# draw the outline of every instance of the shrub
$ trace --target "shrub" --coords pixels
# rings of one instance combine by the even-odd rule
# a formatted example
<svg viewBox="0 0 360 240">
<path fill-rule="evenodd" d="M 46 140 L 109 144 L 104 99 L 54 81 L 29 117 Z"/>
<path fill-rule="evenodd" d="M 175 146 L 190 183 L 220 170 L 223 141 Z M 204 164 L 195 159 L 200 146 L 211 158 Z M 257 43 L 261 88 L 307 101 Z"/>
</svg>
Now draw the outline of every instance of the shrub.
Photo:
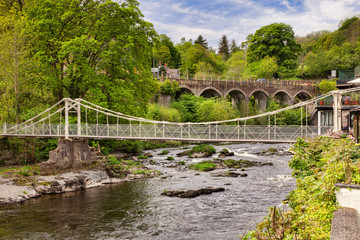
<svg viewBox="0 0 360 240">
<path fill-rule="evenodd" d="M 139 159 L 148 159 L 148 156 L 143 155 L 139 155 L 138 158 Z"/>
<path fill-rule="evenodd" d="M 162 155 L 166 155 L 170 152 L 168 150 L 164 150 L 159 154 Z"/>
<path fill-rule="evenodd" d="M 174 160 L 174 157 L 170 156 L 168 156 L 166 160 Z"/>
<path fill-rule="evenodd" d="M 109 155 L 108 158 L 108 163 L 113 166 L 116 165 L 122 164 L 121 163 L 115 156 L 111 155 Z"/>
</svg>

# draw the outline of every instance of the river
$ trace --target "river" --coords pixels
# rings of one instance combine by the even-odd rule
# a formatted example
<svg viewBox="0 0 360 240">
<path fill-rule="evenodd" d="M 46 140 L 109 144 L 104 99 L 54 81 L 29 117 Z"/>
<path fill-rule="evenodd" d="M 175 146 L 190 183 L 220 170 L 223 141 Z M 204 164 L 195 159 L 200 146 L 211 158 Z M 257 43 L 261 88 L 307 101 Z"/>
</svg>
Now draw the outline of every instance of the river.
<svg viewBox="0 0 360 240">
<path fill-rule="evenodd" d="M 252 228 L 267 215 L 268 207 L 276 205 L 280 206 L 282 201 L 291 190 L 295 188 L 295 180 L 290 177 L 291 171 L 288 166 L 291 156 L 287 155 L 281 156 L 276 155 L 262 156 L 256 154 L 271 147 L 287 151 L 289 144 L 235 144 L 214 146 L 218 151 L 225 148 L 235 152 L 235 156 L 226 158 L 271 162 L 273 166 L 250 167 L 245 170 L 248 176 L 235 178 L 219 177 L 211 177 L 209 172 L 199 172 L 167 167 L 177 161 L 196 162 L 204 159 L 190 159 L 186 157 L 180 158 L 175 155 L 183 149 L 168 148 L 169 154 L 163 156 L 158 154 L 164 149 L 147 151 L 155 156 L 151 159 L 157 163 L 149 167 L 159 170 L 163 173 L 160 177 L 133 181 L 115 185 L 111 185 L 65 194 L 44 196 L 37 199 L 33 199 L 22 204 L 0 206 L 0 239 L 167 239 L 236 239 L 248 230 Z M 160 195 L 165 190 L 186 190 L 210 187 L 225 187 L 225 191 L 197 197 L 192 199 L 172 198 Z M 174 156 L 174 161 L 165 160 L 167 156 Z"/>
</svg>

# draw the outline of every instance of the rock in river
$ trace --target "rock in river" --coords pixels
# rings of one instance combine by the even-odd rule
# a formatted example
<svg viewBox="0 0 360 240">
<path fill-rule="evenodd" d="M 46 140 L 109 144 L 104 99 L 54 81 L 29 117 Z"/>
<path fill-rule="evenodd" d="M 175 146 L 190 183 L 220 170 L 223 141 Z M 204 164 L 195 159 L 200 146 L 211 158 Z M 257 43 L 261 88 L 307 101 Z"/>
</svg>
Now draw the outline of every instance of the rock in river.
<svg viewBox="0 0 360 240">
<path fill-rule="evenodd" d="M 226 191 L 224 190 L 226 189 L 219 187 L 221 188 L 217 188 L 207 187 L 208 188 L 204 188 L 197 190 L 179 191 L 181 190 L 167 191 L 163 192 L 161 195 L 169 196 L 170 197 L 189 198 L 193 198 L 203 194 L 210 194 L 214 192 Z"/>
</svg>

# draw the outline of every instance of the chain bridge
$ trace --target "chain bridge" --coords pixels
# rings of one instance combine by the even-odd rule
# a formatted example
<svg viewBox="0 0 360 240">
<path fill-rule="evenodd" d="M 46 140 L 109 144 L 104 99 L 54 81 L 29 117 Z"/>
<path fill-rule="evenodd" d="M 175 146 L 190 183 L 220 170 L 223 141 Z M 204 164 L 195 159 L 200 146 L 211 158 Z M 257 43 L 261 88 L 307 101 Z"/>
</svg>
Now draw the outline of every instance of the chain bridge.
<svg viewBox="0 0 360 240">
<path fill-rule="evenodd" d="M 341 103 L 342 95 L 351 92 L 360 90 L 360 87 L 347 90 L 337 90 L 315 98 L 289 106 L 285 108 L 270 112 L 266 112 L 255 116 L 251 116 L 222 121 L 194 123 L 181 123 L 162 121 L 158 121 L 132 116 L 107 109 L 82 99 L 74 99 L 65 98 L 36 116 L 20 124 L 9 124 L 5 123 L 0 126 L 0 136 L 44 137 L 74 139 L 86 138 L 93 139 L 117 139 L 140 140 L 171 140 L 203 142 L 295 142 L 298 137 L 314 137 L 330 130 L 339 131 L 341 127 L 341 117 L 338 113 L 341 108 Z M 307 119 L 309 106 L 313 105 L 318 100 L 328 96 L 333 96 L 334 106 L 334 122 L 333 126 L 324 127 L 316 126 L 310 126 Z M 277 124 L 277 114 L 297 108 L 301 108 L 301 119 L 303 119 L 300 125 L 281 125 Z M 249 125 L 250 120 L 260 118 L 268 124 L 262 125 Z"/>
</svg>

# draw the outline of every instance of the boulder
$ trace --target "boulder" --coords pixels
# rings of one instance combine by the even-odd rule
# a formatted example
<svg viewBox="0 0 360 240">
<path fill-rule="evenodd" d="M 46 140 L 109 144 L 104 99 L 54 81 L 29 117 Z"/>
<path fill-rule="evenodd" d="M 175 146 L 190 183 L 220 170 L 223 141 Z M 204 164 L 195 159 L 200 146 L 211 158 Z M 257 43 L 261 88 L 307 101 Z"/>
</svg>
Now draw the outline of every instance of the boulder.
<svg viewBox="0 0 360 240">
<path fill-rule="evenodd" d="M 204 188 L 197 190 L 179 191 L 181 190 L 167 191 L 162 193 L 161 195 L 164 195 L 170 197 L 188 198 L 192 198 L 205 194 L 211 194 L 214 192 L 226 191 L 224 190 L 226 189 L 219 187 L 221 188 L 217 188 L 207 187 L 208 188 Z"/>
</svg>

